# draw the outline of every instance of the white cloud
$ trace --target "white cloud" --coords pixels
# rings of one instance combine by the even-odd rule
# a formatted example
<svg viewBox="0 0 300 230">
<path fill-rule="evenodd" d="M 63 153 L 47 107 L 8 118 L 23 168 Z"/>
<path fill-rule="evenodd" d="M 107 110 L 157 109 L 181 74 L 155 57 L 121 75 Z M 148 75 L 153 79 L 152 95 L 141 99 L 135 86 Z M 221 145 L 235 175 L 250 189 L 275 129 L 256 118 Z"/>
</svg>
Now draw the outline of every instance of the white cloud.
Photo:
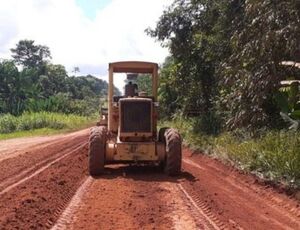
<svg viewBox="0 0 300 230">
<path fill-rule="evenodd" d="M 6 58 L 10 56 L 9 48 L 13 48 L 20 39 L 34 39 L 36 43 L 49 46 L 53 57 L 53 62 L 65 65 L 69 72 L 75 66 L 79 66 L 83 74 L 105 75 L 106 71 L 102 68 L 107 68 L 108 62 L 127 60 L 140 60 L 158 62 L 162 62 L 167 54 L 167 50 L 160 47 L 159 43 L 155 43 L 155 40 L 146 35 L 144 31 L 149 26 L 153 27 L 161 14 L 165 6 L 170 4 L 172 0 L 113 0 L 105 7 L 98 11 L 94 20 L 90 20 L 76 4 L 75 0 L 9 0 L 0 0 L 0 58 Z M 123 80 L 117 80 L 116 85 L 120 87 Z"/>
</svg>

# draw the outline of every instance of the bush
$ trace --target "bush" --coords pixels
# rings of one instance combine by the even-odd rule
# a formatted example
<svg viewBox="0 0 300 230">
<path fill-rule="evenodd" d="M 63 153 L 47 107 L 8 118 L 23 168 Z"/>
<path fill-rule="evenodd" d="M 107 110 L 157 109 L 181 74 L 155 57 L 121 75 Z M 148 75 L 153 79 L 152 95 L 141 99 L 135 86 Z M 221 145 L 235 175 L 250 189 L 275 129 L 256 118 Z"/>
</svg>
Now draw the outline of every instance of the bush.
<svg viewBox="0 0 300 230">
<path fill-rule="evenodd" d="M 69 94 L 59 93 L 46 99 L 29 99 L 27 102 L 27 111 L 30 111 L 32 113 L 36 113 L 44 111 L 55 113 L 72 114 L 76 114 L 82 116 L 90 116 L 95 113 L 99 111 L 99 98 L 93 98 L 87 97 L 81 100 L 71 98 Z"/>
<path fill-rule="evenodd" d="M 229 159 L 244 168 L 250 171 L 255 171 L 262 174 L 268 178 L 274 180 L 280 180 L 282 179 L 288 181 L 293 184 L 295 182 L 299 184 L 300 180 L 300 133 L 289 131 L 269 131 L 259 136 L 261 137 L 245 140 L 247 139 L 242 140 L 236 137 L 231 133 L 225 133 L 215 138 L 215 145 L 214 149 L 216 154 Z"/>
<path fill-rule="evenodd" d="M 14 115 L 7 114 L 5 115 L 0 116 L 0 133 L 9 133 L 15 131 L 17 126 L 17 121 L 16 117 L 12 116 Z"/>
<path fill-rule="evenodd" d="M 6 115 L 0 116 L 0 133 L 11 133 L 17 131 L 31 130 L 44 128 L 57 129 L 55 130 L 69 128 L 67 129 L 77 128 L 85 124 L 87 124 L 94 120 L 93 116 L 87 117 L 69 114 L 68 115 L 64 114 L 45 112 L 39 112 L 37 113 L 25 113 L 18 117 L 10 115 Z"/>
<path fill-rule="evenodd" d="M 218 158 L 231 163 L 244 170 L 253 172 L 259 175 L 274 181 L 283 181 L 292 186 L 300 187 L 300 132 L 290 131 L 265 131 L 258 132 L 257 136 L 253 137 L 250 133 L 245 130 L 237 130 L 234 132 L 227 132 L 217 135 L 204 135 L 203 133 L 195 132 L 194 128 L 197 120 L 193 118 L 185 119 L 181 118 L 177 118 L 170 122 L 162 122 L 159 126 L 167 126 L 179 129 L 184 139 L 184 143 L 190 147 L 201 151 L 208 154 L 212 154 Z"/>
</svg>

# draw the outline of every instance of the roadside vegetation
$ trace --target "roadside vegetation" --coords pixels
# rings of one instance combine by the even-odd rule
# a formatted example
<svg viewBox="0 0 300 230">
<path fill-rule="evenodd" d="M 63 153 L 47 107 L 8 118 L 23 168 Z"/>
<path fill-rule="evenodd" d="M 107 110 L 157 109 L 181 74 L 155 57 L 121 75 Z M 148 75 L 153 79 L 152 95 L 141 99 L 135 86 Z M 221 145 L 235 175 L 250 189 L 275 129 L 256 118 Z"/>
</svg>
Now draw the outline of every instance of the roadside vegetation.
<svg viewBox="0 0 300 230">
<path fill-rule="evenodd" d="M 93 114 L 99 110 L 99 99 L 106 95 L 108 86 L 107 82 L 90 75 L 84 76 L 78 76 L 80 71 L 78 67 L 74 67 L 73 74 L 75 75 L 69 76 L 64 66 L 59 64 L 50 63 L 51 57 L 50 51 L 48 47 L 36 44 L 31 40 L 21 40 L 16 44 L 16 48 L 11 49 L 13 59 L 9 60 L 0 60 L 0 114 L 10 114 L 18 116 L 25 112 L 37 112 L 44 111 L 68 114 L 76 114 L 86 116 Z M 115 88 L 116 94 L 120 92 Z"/>
<path fill-rule="evenodd" d="M 300 4 L 297 0 L 273 1 L 217 0 L 213 1 L 205 0 L 190 1 L 182 0 L 174 0 L 171 6 L 166 9 L 159 19 L 155 27 L 146 29 L 148 34 L 169 49 L 170 55 L 161 66 L 159 96 L 162 119 L 161 126 L 176 126 L 182 134 L 187 145 L 212 155 L 256 174 L 274 181 L 280 181 L 299 188 L 300 173 L 300 142 L 299 138 L 300 120 L 300 39 Z"/>
<path fill-rule="evenodd" d="M 184 141 L 184 145 L 194 150 L 211 156 L 231 165 L 235 166 L 240 169 L 250 172 L 266 180 L 270 181 L 279 182 L 291 188 L 300 188 L 300 132 L 280 130 L 282 131 L 262 131 L 254 137 L 246 130 L 239 130 L 223 132 L 217 135 L 209 135 L 195 131 L 197 120 L 193 118 L 189 118 L 183 119 L 177 118 L 172 120 L 164 121 L 160 123 L 160 127 L 174 127 L 180 130 Z"/>
<path fill-rule="evenodd" d="M 52 134 L 67 131 L 76 130 L 87 127 L 95 123 L 97 118 L 96 114 L 88 116 L 83 116 L 71 114 L 64 114 L 58 113 L 44 112 L 32 113 L 26 112 L 19 116 L 14 116 L 10 114 L 0 116 L 0 139 L 5 139 L 17 137 L 26 136 Z"/>
<path fill-rule="evenodd" d="M 100 99 L 106 96 L 108 86 L 107 82 L 90 75 L 84 76 L 74 76 L 80 73 L 79 67 L 74 67 L 73 74 L 75 75 L 69 76 L 64 66 L 51 63 L 51 53 L 47 46 L 35 44 L 33 40 L 22 40 L 17 43 L 15 48 L 11 49 L 12 55 L 12 59 L 8 60 L 0 59 L 0 139 L 19 136 L 32 135 L 33 133 L 40 134 L 52 133 L 56 130 L 71 130 L 80 128 L 89 124 L 96 122 L 99 109 Z M 116 94 L 120 92 L 115 88 Z"/>
</svg>

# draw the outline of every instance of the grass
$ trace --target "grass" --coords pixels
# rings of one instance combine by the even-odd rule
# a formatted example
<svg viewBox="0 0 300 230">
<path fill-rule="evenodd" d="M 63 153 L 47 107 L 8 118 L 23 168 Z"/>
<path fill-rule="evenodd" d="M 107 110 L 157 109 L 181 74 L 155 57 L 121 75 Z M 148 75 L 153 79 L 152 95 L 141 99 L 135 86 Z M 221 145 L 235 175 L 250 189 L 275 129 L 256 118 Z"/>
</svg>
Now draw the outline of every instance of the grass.
<svg viewBox="0 0 300 230">
<path fill-rule="evenodd" d="M 23 115 L 16 117 L 9 114 L 4 115 L 0 116 L 0 140 L 18 137 L 30 136 L 43 135 L 47 135 L 70 131 L 86 127 L 94 123 L 96 119 L 95 116 L 87 117 L 75 115 L 69 115 L 56 113 L 42 112 L 37 113 L 24 113 Z"/>
<path fill-rule="evenodd" d="M 215 136 L 210 136 L 195 132 L 194 130 L 196 120 L 192 119 L 176 119 L 172 121 L 162 122 L 159 126 L 174 127 L 180 130 L 184 140 L 184 144 L 191 148 L 213 156 L 232 164 L 243 170 L 254 173 L 259 176 L 269 180 L 282 183 L 295 188 L 300 188 L 300 133 L 293 131 L 267 131 L 263 132 L 257 137 L 253 138 L 245 131 L 225 132 Z"/>
<path fill-rule="evenodd" d="M 41 129 L 30 130 L 24 131 L 17 131 L 12 133 L 0 134 L 0 140 L 3 140 L 15 138 L 25 137 L 42 136 L 58 134 L 60 133 L 70 131 L 68 130 L 56 130 L 47 128 L 43 128 Z"/>
</svg>

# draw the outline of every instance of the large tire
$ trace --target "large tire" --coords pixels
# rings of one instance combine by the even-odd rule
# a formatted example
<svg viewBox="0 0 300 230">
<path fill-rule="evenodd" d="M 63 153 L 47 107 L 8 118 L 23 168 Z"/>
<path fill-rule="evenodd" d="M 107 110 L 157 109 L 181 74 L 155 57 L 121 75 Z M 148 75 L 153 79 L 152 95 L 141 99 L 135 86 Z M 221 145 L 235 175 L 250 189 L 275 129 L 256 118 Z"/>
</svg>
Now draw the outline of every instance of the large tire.
<svg viewBox="0 0 300 230">
<path fill-rule="evenodd" d="M 102 126 L 98 126 L 100 127 L 94 127 L 91 131 L 90 137 L 89 140 L 89 174 L 93 176 L 97 176 L 103 173 L 104 169 L 105 160 L 106 138 L 107 132 L 106 127 Z"/>
<path fill-rule="evenodd" d="M 166 174 L 173 176 L 179 175 L 181 171 L 182 150 L 182 144 L 181 137 L 177 130 L 175 129 L 169 128 L 171 129 L 166 129 L 164 135 L 166 147 L 166 151 L 165 170 Z"/>
</svg>

